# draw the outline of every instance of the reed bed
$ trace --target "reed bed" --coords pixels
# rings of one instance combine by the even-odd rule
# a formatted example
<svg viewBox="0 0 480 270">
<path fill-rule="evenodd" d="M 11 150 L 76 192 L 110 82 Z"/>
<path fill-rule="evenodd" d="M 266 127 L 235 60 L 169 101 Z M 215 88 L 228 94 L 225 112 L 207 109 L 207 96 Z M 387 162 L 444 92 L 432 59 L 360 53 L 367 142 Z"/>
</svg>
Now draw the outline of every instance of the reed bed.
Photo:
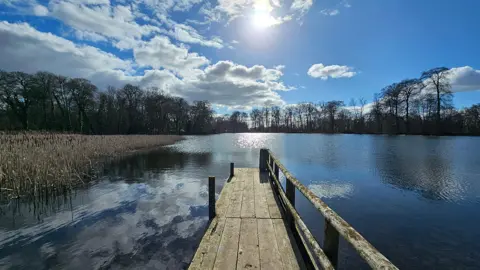
<svg viewBox="0 0 480 270">
<path fill-rule="evenodd" d="M 10 199 L 25 196 L 35 196 L 47 193 L 55 193 L 70 190 L 74 187 L 87 181 L 95 176 L 95 168 L 107 159 L 135 151 L 151 149 L 165 145 L 172 144 L 181 139 L 181 136 L 165 135 L 89 135 L 46 133 L 25 133 L 23 134 L 0 134 L 0 197 Z"/>
</svg>

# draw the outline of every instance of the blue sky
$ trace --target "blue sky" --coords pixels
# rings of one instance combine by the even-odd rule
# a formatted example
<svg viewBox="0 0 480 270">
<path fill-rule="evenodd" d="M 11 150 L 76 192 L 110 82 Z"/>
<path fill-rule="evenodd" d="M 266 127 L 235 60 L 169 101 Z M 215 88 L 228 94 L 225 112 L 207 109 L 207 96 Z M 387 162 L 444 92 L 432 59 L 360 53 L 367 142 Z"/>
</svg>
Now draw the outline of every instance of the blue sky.
<svg viewBox="0 0 480 270">
<path fill-rule="evenodd" d="M 478 16 L 480 12 L 480 1 L 470 0 L 457 1 L 437 0 L 390 0 L 386 1 L 362 0 L 223 0 L 214 1 L 194 0 L 149 0 L 143 1 L 77 0 L 25 1 L 5 0 L 0 5 L 0 69 L 30 72 L 45 70 L 68 76 L 88 78 L 102 90 L 108 85 L 119 87 L 128 82 L 145 87 L 156 87 L 168 93 L 184 97 L 189 100 L 209 99 L 218 111 L 223 112 L 233 109 L 245 109 L 265 105 L 283 105 L 307 101 L 343 100 L 348 104 L 351 98 L 364 98 L 368 101 L 385 86 L 403 79 L 420 77 L 422 71 L 439 66 L 451 68 L 450 76 L 455 104 L 458 108 L 480 102 L 480 70 Z"/>
</svg>

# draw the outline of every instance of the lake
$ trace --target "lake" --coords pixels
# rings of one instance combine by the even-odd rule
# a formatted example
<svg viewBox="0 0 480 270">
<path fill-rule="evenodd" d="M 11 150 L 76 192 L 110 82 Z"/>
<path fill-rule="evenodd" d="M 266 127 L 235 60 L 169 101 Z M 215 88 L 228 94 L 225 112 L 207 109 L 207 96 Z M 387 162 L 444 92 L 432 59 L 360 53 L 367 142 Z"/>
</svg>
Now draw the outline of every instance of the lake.
<svg viewBox="0 0 480 270">
<path fill-rule="evenodd" d="M 480 223 L 480 138 L 468 137 L 379 136 L 371 135 L 267 134 L 222 134 L 207 136 L 187 136 L 186 140 L 157 151 L 125 158 L 105 166 L 102 177 L 87 187 L 79 188 L 70 196 L 46 198 L 41 202 L 11 202 L 0 207 L 0 269 L 181 269 L 187 267 L 200 241 L 207 224 L 207 176 L 216 176 L 218 194 L 229 173 L 229 163 L 234 162 L 236 167 L 258 167 L 259 148 L 270 148 L 286 167 L 401 269 L 480 269 L 480 232 L 477 228 Z M 321 244 L 323 238 L 323 217 L 297 192 L 296 204 L 301 215 Z M 347 243 L 340 241 L 339 269 L 369 269 Z"/>
</svg>

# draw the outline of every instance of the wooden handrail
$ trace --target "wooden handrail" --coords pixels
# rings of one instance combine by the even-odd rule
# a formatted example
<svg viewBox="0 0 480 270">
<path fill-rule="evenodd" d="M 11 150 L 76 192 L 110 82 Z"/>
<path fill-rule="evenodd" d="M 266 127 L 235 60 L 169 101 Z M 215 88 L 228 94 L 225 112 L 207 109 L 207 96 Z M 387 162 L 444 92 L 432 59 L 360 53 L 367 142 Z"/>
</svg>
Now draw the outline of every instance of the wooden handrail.
<svg viewBox="0 0 480 270">
<path fill-rule="evenodd" d="M 315 254 L 321 263 L 324 269 L 334 269 L 334 268 L 329 259 L 321 248 L 311 232 L 303 221 L 298 213 L 295 208 L 287 197 L 282 188 L 278 178 L 274 175 L 271 176 L 276 183 L 276 187 L 280 196 L 281 196 L 282 200 L 285 204 L 289 212 L 297 223 L 299 228 L 305 235 L 309 244 L 312 245 Z M 269 163 L 267 166 L 270 172 L 274 172 Z M 314 262 L 315 258 L 311 257 L 311 254 L 308 254 L 311 260 Z"/>
<path fill-rule="evenodd" d="M 340 235 L 349 243 L 350 243 L 357 252 L 369 265 L 373 269 L 399 269 L 394 265 L 382 254 L 376 249 L 359 233 L 337 214 L 324 202 L 319 197 L 314 194 L 289 172 L 278 159 L 276 159 L 271 151 L 267 149 L 261 149 L 260 154 L 260 170 L 269 172 L 271 177 L 276 184 L 277 189 L 289 212 L 287 218 L 295 221 L 307 238 L 308 242 L 312 245 L 315 254 L 325 269 L 333 269 L 337 266 L 338 250 L 338 236 Z M 295 189 L 299 190 L 314 206 L 321 213 L 325 219 L 325 239 L 323 249 L 321 249 L 317 242 L 301 219 L 294 206 L 295 202 L 294 197 Z M 286 195 L 279 182 L 278 169 L 283 173 L 286 178 Z M 328 263 L 324 260 L 325 256 L 329 259 Z"/>
</svg>

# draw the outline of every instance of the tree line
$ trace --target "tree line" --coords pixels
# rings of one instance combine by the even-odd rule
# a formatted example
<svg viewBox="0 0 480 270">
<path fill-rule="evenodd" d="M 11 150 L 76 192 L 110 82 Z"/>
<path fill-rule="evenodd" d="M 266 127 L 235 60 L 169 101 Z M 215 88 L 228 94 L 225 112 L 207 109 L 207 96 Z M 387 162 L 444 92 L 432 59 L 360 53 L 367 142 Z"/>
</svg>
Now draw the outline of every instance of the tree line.
<svg viewBox="0 0 480 270">
<path fill-rule="evenodd" d="M 92 134 L 204 134 L 227 132 L 296 132 L 398 134 L 453 135 L 480 135 L 480 103 L 461 110 L 454 109 L 451 88 L 448 78 L 448 68 L 440 67 L 423 72 L 419 78 L 407 79 L 387 86 L 374 96 L 373 102 L 369 103 L 363 98 L 351 100 L 348 106 L 342 101 L 306 102 L 294 105 L 254 108 L 249 113 L 237 111 L 227 115 L 216 116 L 209 101 L 195 101 L 191 104 L 181 97 L 170 96 L 156 88 L 141 89 L 140 87 L 128 84 L 121 88 L 109 87 L 105 90 L 100 90 L 88 80 L 80 78 L 70 78 L 46 72 L 40 72 L 33 74 L 0 71 L 0 130 L 43 130 Z"/>
<path fill-rule="evenodd" d="M 110 87 L 104 91 L 100 91 L 97 87 L 88 80 L 80 78 L 70 78 L 46 72 L 40 72 L 33 74 L 0 71 L 0 130 L 42 130 L 91 134 L 205 134 L 213 132 L 214 114 L 209 101 L 196 101 L 190 104 L 182 98 L 170 96 L 155 88 L 145 89 L 128 84 L 121 88 Z"/>
<path fill-rule="evenodd" d="M 276 132 L 301 132 L 379 134 L 458 135 L 480 135 L 480 103 L 457 111 L 453 105 L 453 96 L 448 76 L 449 68 L 439 67 L 425 71 L 417 78 L 407 79 L 388 85 L 375 94 L 372 103 L 368 103 L 364 98 L 352 99 L 347 106 L 344 102 L 336 100 L 316 103 L 308 102 L 282 107 L 266 107 L 253 109 L 250 113 L 251 131 Z"/>
</svg>

